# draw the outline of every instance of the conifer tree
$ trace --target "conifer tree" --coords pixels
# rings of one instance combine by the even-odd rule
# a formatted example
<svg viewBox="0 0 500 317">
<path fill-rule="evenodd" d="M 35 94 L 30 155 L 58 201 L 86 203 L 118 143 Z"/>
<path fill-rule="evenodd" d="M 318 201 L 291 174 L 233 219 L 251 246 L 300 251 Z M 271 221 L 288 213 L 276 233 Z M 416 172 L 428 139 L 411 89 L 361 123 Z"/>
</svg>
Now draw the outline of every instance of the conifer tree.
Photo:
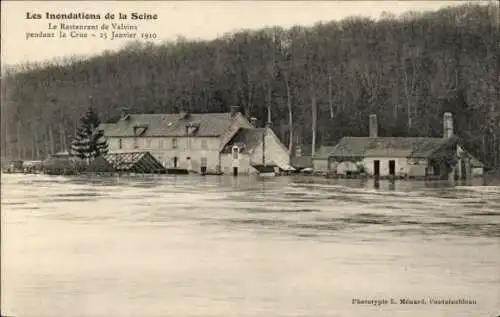
<svg viewBox="0 0 500 317">
<path fill-rule="evenodd" d="M 100 121 L 98 115 L 91 106 L 80 120 L 81 125 L 78 129 L 75 137 L 72 142 L 71 149 L 74 155 L 89 162 L 98 157 L 107 153 L 108 151 L 108 144 L 104 137 L 103 131 L 99 129 Z"/>
</svg>

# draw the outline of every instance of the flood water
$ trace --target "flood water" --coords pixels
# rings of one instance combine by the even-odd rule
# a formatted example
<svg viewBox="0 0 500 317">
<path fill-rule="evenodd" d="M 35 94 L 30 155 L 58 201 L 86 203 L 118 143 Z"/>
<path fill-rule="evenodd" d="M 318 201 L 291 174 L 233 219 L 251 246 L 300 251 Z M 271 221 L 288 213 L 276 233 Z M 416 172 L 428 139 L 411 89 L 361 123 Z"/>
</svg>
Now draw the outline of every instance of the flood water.
<svg viewBox="0 0 500 317">
<path fill-rule="evenodd" d="M 241 316 L 370 316 L 456 316 L 492 317 L 500 314 L 500 184 L 459 186 L 437 183 L 399 181 L 392 183 L 386 181 L 336 180 L 308 177 L 279 177 L 275 178 L 175 176 L 100 178 L 4 174 L 1 179 L 2 185 L 1 219 L 2 267 L 1 303 L 2 315 L 17 316 Z M 388 305 L 353 304 L 353 300 L 388 300 Z M 431 299 L 438 300 L 470 300 L 472 304 L 429 303 Z M 399 299 L 424 300 L 426 304 L 401 304 Z"/>
</svg>

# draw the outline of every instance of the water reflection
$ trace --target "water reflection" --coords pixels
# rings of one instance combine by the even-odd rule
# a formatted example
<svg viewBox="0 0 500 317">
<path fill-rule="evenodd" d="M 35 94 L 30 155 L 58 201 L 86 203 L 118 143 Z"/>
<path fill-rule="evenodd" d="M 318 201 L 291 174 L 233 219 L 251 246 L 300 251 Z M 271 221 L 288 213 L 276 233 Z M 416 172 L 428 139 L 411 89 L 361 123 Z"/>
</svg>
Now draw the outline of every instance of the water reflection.
<svg viewBox="0 0 500 317">
<path fill-rule="evenodd" d="M 461 183 L 391 180 L 331 179 L 299 176 L 271 178 L 208 176 L 61 177 L 14 175 L 2 175 L 2 186 L 2 233 L 2 269 L 7 277 L 2 282 L 2 313 L 15 313 L 20 316 L 82 316 L 128 315 L 155 316 L 274 316 L 284 312 L 290 315 L 326 316 L 383 316 L 404 314 L 413 317 L 436 314 L 436 307 L 428 305 L 409 309 L 400 305 L 378 308 L 353 306 L 352 297 L 420 297 L 425 296 L 450 297 L 471 296 L 482 304 L 469 307 L 449 305 L 447 315 L 479 316 L 492 312 L 498 302 L 494 292 L 498 289 L 498 238 L 500 234 L 500 187 L 491 182 L 484 186 Z"/>
<path fill-rule="evenodd" d="M 38 177 L 29 182 L 26 178 L 9 179 L 9 188 L 2 200 L 2 205 L 12 209 L 41 208 L 53 208 L 59 204 L 74 204 L 70 208 L 78 208 L 77 203 L 99 203 L 112 206 L 127 204 L 124 209 L 150 208 L 141 216 L 142 221 L 149 221 L 149 217 L 154 217 L 158 221 L 158 212 L 168 206 L 177 210 L 163 216 L 164 221 L 178 220 L 195 221 L 220 225 L 235 224 L 275 230 L 278 226 L 281 233 L 303 235 L 305 230 L 316 231 L 327 235 L 329 227 L 348 232 L 365 230 L 407 234 L 433 235 L 500 236 L 499 221 L 493 218 L 500 216 L 500 187 L 476 186 L 450 186 L 449 182 L 438 182 L 390 180 L 361 180 L 357 179 L 335 180 L 320 178 L 283 177 L 275 178 L 209 176 L 202 177 L 166 176 L 91 178 L 86 177 L 62 178 Z M 50 218 L 71 219 L 71 215 L 64 209 L 43 216 Z M 78 218 L 87 221 L 94 221 L 99 218 L 91 210 Z M 127 214 L 108 214 L 109 219 L 127 221 Z M 24 187 L 31 185 L 37 187 L 26 196 Z M 316 216 L 319 212 L 322 216 L 319 221 Z M 129 221 L 137 220 L 134 215 Z M 324 224 L 326 218 L 330 224 Z"/>
</svg>

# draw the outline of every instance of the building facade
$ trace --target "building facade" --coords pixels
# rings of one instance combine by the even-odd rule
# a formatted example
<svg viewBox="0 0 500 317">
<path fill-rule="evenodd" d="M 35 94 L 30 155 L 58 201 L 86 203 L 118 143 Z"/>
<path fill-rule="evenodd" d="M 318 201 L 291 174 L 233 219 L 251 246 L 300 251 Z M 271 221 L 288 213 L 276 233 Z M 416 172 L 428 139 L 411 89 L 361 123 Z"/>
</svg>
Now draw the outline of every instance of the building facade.
<svg viewBox="0 0 500 317">
<path fill-rule="evenodd" d="M 204 173 L 231 173 L 234 164 L 242 165 L 238 174 L 249 174 L 256 172 L 250 167 L 251 160 L 245 161 L 244 153 L 236 158 L 237 162 L 228 159 L 226 153 L 222 153 L 227 144 L 241 131 L 252 130 L 263 130 L 255 127 L 256 119 L 250 120 L 234 109 L 227 113 L 188 113 L 164 114 L 125 114 L 115 123 L 102 124 L 102 128 L 109 144 L 109 151 L 113 153 L 136 151 L 148 151 L 167 168 L 175 168 Z M 284 168 L 289 162 L 287 152 L 283 153 L 282 147 L 267 147 L 268 157 L 274 157 L 284 160 L 281 164 Z M 274 139 L 268 143 L 274 142 L 284 147 L 279 139 L 270 128 L 266 128 L 270 139 Z"/>
<path fill-rule="evenodd" d="M 271 128 L 269 124 L 264 128 L 241 128 L 226 144 L 221 153 L 221 159 L 224 173 L 228 173 L 235 168 L 246 174 L 257 172 L 253 166 L 275 166 L 281 170 L 288 171 L 292 169 L 290 162 L 288 150 L 282 143 Z"/>
<path fill-rule="evenodd" d="M 370 137 L 344 137 L 330 153 L 328 162 L 330 172 L 346 176 L 350 174 L 363 173 L 370 176 L 383 177 L 437 178 L 441 179 L 453 177 L 458 178 L 466 178 L 483 175 L 484 165 L 466 151 L 460 141 L 453 133 L 453 123 L 451 113 L 445 113 L 443 117 L 443 138 L 415 137 L 379 137 L 376 115 L 370 115 L 369 125 Z"/>
</svg>

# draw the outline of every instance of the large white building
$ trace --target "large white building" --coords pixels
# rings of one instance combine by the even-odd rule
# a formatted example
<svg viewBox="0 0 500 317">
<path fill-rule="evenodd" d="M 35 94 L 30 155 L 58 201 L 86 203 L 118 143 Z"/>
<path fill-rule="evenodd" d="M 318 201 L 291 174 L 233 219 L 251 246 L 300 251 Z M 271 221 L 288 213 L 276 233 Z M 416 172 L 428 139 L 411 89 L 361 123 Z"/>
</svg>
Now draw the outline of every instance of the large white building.
<svg viewBox="0 0 500 317">
<path fill-rule="evenodd" d="M 284 170 L 291 169 L 287 150 L 268 124 L 263 128 L 256 128 L 256 119 L 249 120 L 234 108 L 229 113 L 190 113 L 186 112 L 167 114 L 130 114 L 124 113 L 116 123 L 106 123 L 101 126 L 109 144 L 109 151 L 114 153 L 136 151 L 148 151 L 167 168 L 180 168 L 198 172 L 236 174 L 251 174 L 256 172 L 255 165 L 274 165 Z"/>
</svg>

